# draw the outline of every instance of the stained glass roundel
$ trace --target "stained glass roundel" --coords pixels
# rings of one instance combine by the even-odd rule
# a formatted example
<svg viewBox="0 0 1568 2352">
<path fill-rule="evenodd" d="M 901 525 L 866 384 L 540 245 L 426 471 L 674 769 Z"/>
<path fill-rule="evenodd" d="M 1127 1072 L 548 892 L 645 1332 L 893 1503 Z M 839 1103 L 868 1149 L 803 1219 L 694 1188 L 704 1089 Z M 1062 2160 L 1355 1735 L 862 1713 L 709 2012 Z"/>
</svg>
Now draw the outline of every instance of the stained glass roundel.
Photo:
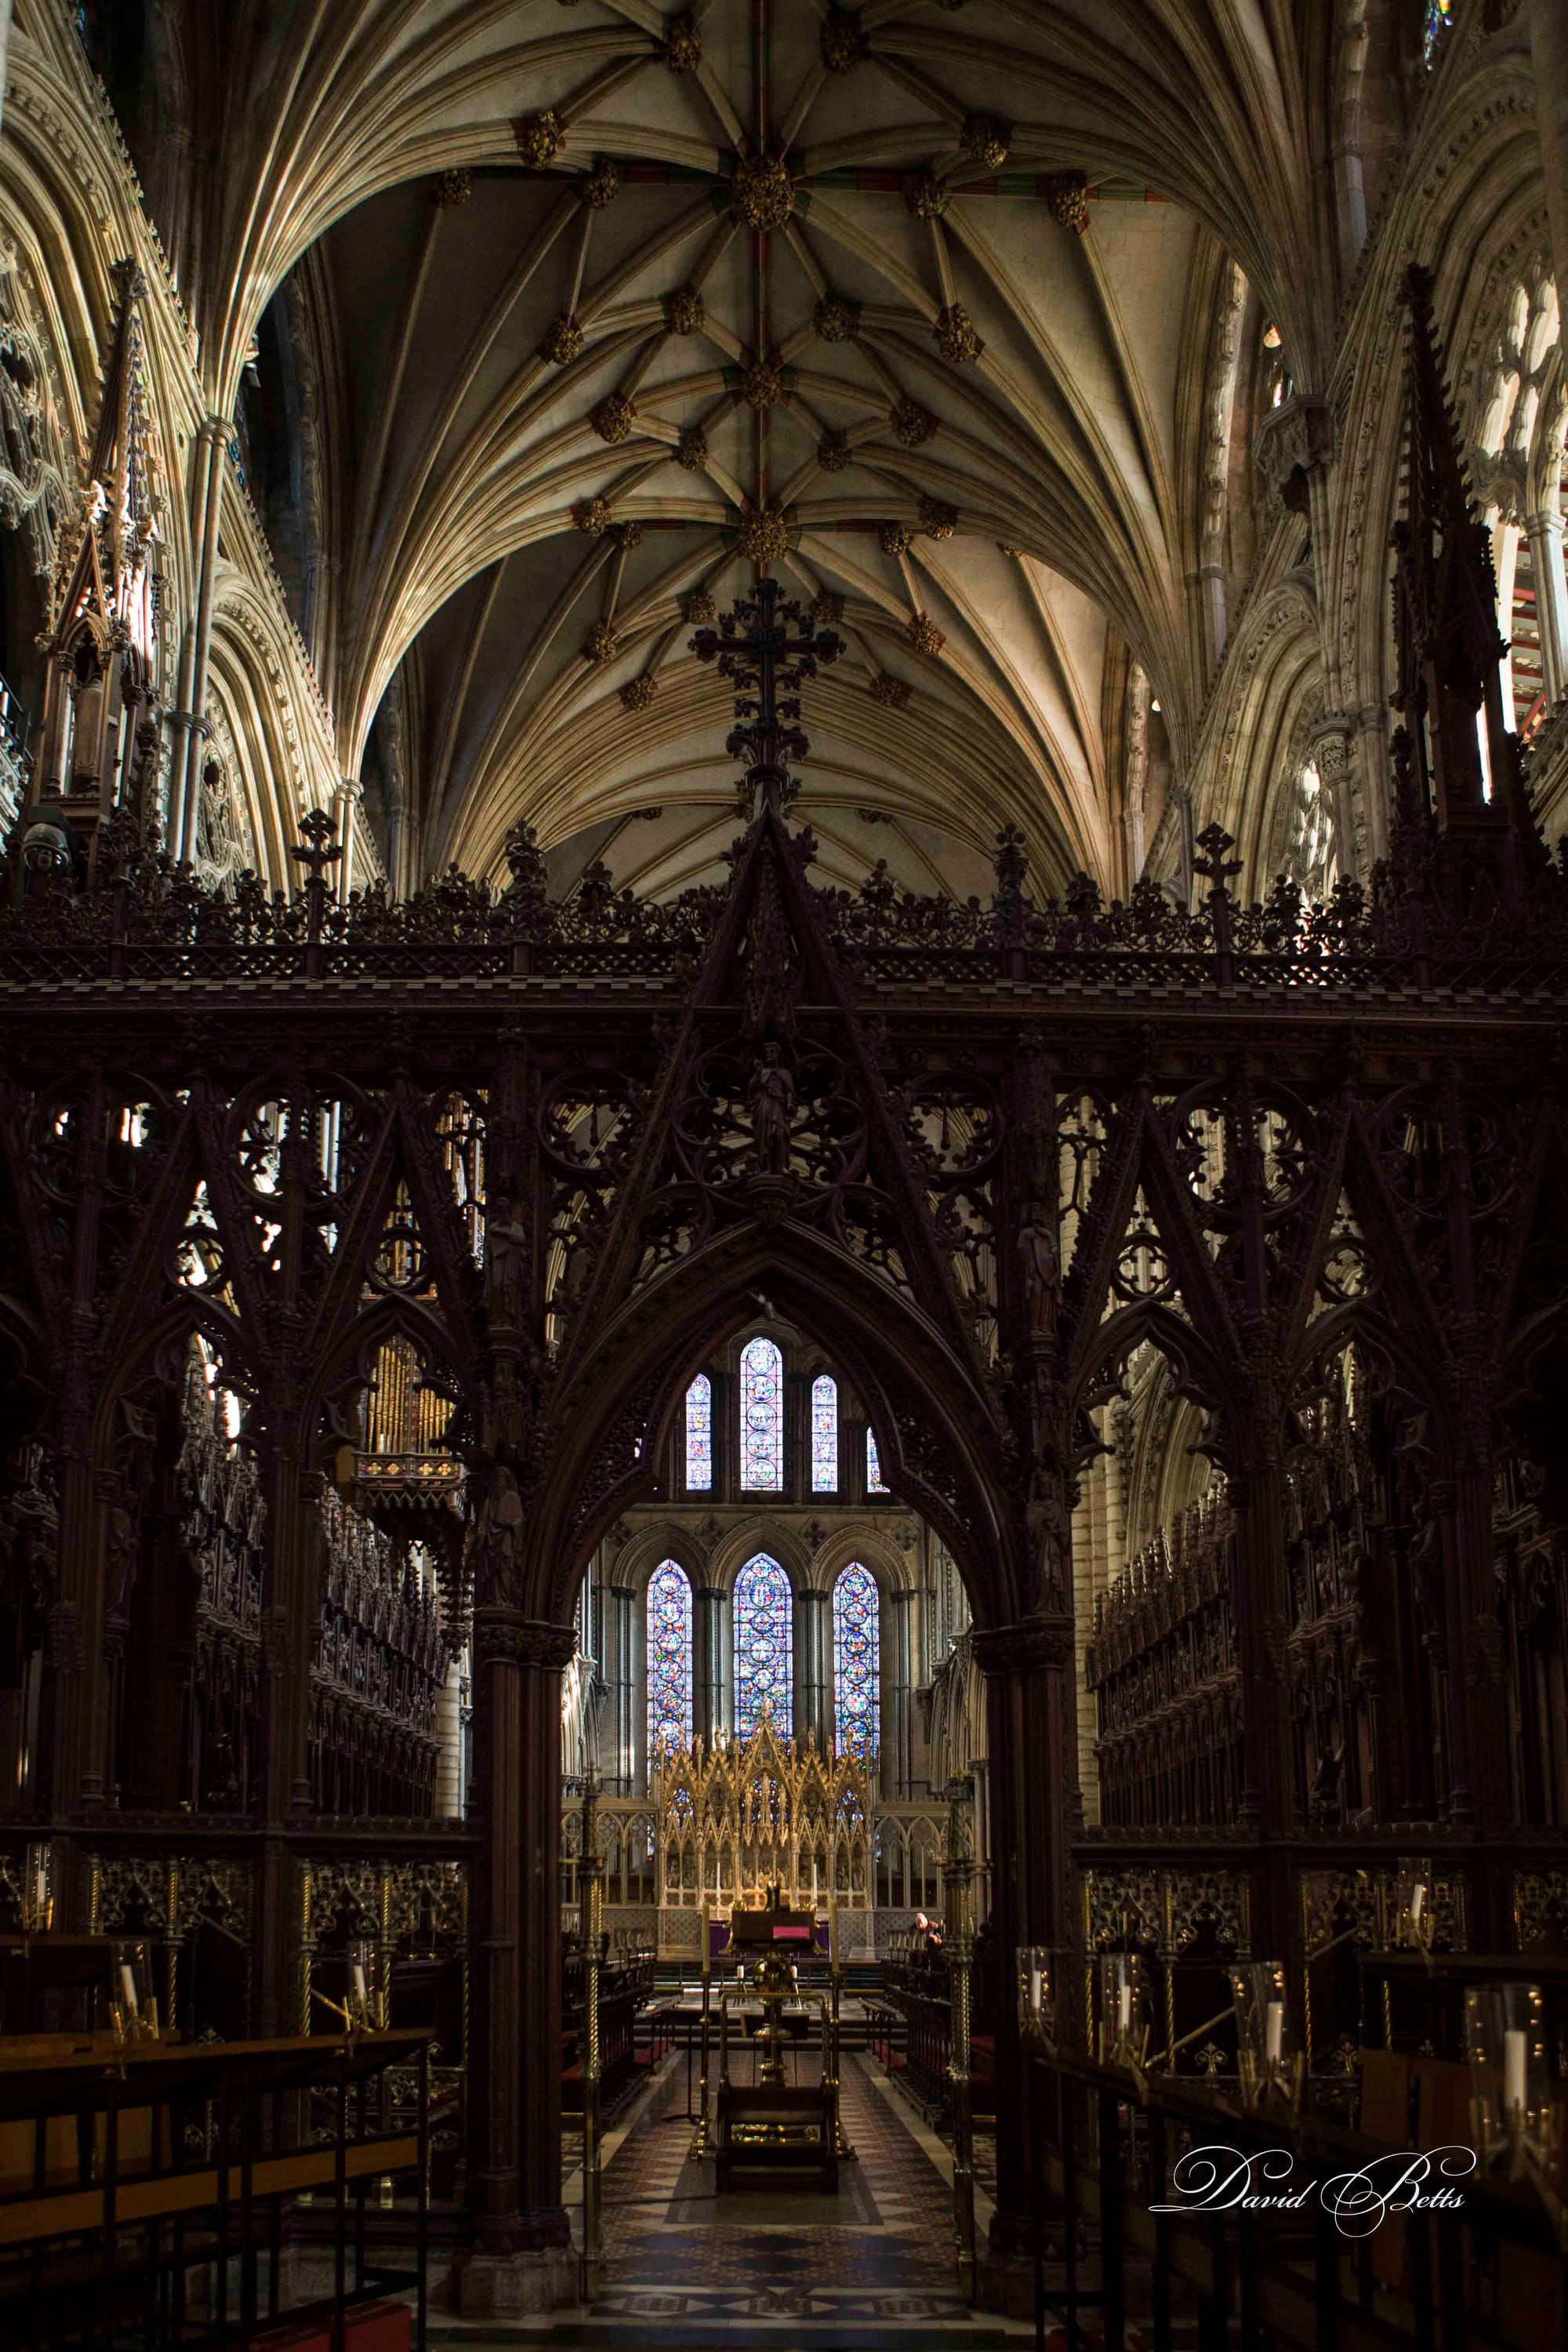
<svg viewBox="0 0 1568 2352">
<path fill-rule="evenodd" d="M 833 1595 L 835 1732 L 837 1753 L 874 1759 L 879 1748 L 879 1594 L 875 1580 L 862 1564 L 852 1561 L 838 1575 Z"/>
<path fill-rule="evenodd" d="M 647 1599 L 647 1667 L 648 1748 L 650 1756 L 670 1748 L 689 1748 L 692 1730 L 692 1608 L 690 1586 L 685 1572 L 676 1561 L 666 1559 L 649 1578 Z"/>
<path fill-rule="evenodd" d="M 746 1738 L 769 1718 L 781 1738 L 790 1738 L 793 1728 L 793 1614 L 791 1589 L 784 1570 L 770 1555 L 760 1553 L 744 1564 L 737 1578 L 732 1597 L 732 1629 L 734 1672 L 734 1727 L 737 1738 Z"/>
</svg>

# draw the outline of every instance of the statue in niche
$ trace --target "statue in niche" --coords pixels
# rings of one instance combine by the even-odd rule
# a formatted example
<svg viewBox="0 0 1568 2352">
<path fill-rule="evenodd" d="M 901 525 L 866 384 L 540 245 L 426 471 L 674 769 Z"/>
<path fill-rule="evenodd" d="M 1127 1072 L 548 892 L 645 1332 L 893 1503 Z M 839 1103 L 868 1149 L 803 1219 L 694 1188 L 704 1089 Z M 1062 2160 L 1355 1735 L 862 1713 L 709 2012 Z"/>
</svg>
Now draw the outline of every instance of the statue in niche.
<svg viewBox="0 0 1568 2352">
<path fill-rule="evenodd" d="M 489 1218 L 486 1224 L 486 1255 L 489 1274 L 492 1299 L 497 1319 L 513 1327 L 521 1327 L 525 1319 L 526 1272 L 531 1239 L 527 1223 L 510 1215 Z"/>
<path fill-rule="evenodd" d="M 1016 1249 L 1025 1307 L 1031 1329 L 1050 1333 L 1056 1329 L 1061 1281 L 1059 1251 L 1051 1213 L 1038 1198 L 1031 1197 L 1024 1203 L 1024 1216 L 1016 1235 Z"/>
<path fill-rule="evenodd" d="M 517 1590 L 521 1551 L 523 1507 L 513 1470 L 503 1462 L 495 1465 L 478 1525 L 476 1544 L 479 1570 L 475 1584 L 494 1597 L 508 1598 Z"/>
<path fill-rule="evenodd" d="M 763 1045 L 752 1073 L 748 1091 L 757 1165 L 764 1173 L 787 1174 L 790 1165 L 792 1124 L 797 1100 L 795 1085 L 777 1042 L 771 1039 Z"/>
</svg>

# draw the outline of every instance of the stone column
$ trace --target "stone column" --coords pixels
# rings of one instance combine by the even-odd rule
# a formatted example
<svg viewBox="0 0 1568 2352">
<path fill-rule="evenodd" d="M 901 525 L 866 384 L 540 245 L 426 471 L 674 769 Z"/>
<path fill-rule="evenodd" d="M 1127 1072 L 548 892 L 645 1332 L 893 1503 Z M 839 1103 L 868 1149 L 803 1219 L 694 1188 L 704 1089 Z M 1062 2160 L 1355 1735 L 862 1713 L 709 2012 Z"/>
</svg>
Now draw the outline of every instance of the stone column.
<svg viewBox="0 0 1568 2352">
<path fill-rule="evenodd" d="M 341 778 L 334 791 L 332 813 L 342 850 L 336 871 L 336 893 L 340 903 L 346 904 L 354 884 L 354 831 L 355 811 L 363 797 L 363 785 L 357 779 Z"/>
<path fill-rule="evenodd" d="M 1568 595 L 1565 592 L 1563 517 L 1554 511 L 1542 510 L 1528 517 L 1526 530 L 1531 550 L 1542 663 L 1542 689 L 1548 711 L 1552 710 L 1568 689 Z"/>
<path fill-rule="evenodd" d="M 1066 1613 L 1003 1627 L 978 1627 L 972 1634 L 975 1657 L 985 1678 L 988 1734 L 992 1891 L 991 1928 L 1000 1994 L 995 2005 L 997 2203 L 986 2263 L 990 2300 L 1011 2309 L 1032 2292 L 1032 2250 L 1022 2062 L 1016 2002 L 1010 1996 L 1016 1947 L 1037 1942 L 1062 1955 L 1071 1934 L 1068 1841 L 1068 1801 L 1073 1782 L 1073 1628 Z"/>
<path fill-rule="evenodd" d="M 1537 116 L 1554 277 L 1561 300 L 1568 303 L 1568 19 L 1559 0 L 1529 0 L 1530 36 L 1536 89 Z"/>
<path fill-rule="evenodd" d="M 609 1721 L 614 1746 L 613 1776 L 617 1794 L 634 1794 L 641 1738 L 646 1727 L 638 1723 L 636 1701 L 638 1685 L 635 1649 L 636 1596 L 633 1587 L 611 1584 L 601 1587 L 601 1672 L 609 1686 Z"/>
<path fill-rule="evenodd" d="M 918 1596 L 914 1587 L 897 1587 L 884 1596 L 887 1616 L 881 1642 L 882 1695 L 883 1785 L 886 1795 L 898 1801 L 912 1795 L 913 1757 L 913 1683 L 912 1611 Z"/>
<path fill-rule="evenodd" d="M 724 1612 L 728 1596 L 721 1587 L 703 1583 L 693 1587 L 693 1733 L 710 1745 L 729 1723 L 725 1674 Z"/>
<path fill-rule="evenodd" d="M 459 1819 L 462 1810 L 461 1765 L 460 1662 L 454 1658 L 437 1697 L 436 1723 L 437 1745 L 434 1811 L 437 1820 Z"/>
<path fill-rule="evenodd" d="M 829 1593 L 817 1588 L 805 1588 L 795 1595 L 794 1633 L 795 1693 L 794 1714 L 795 1736 L 798 1741 L 813 1740 L 824 1755 L 831 1748 L 830 1706 L 826 1644 Z"/>
<path fill-rule="evenodd" d="M 454 2267 L 457 2304 L 465 2318 L 505 2318 L 552 2308 L 575 2294 L 575 2262 L 562 2200 L 560 2084 L 561 1981 L 560 1926 L 561 1675 L 575 1651 L 575 1628 L 527 1619 L 517 1609 L 493 1604 L 476 1609 L 474 1633 L 476 1774 L 485 1842 L 477 1864 L 472 2037 L 469 2057 L 469 2203 L 475 2236 Z"/>
</svg>

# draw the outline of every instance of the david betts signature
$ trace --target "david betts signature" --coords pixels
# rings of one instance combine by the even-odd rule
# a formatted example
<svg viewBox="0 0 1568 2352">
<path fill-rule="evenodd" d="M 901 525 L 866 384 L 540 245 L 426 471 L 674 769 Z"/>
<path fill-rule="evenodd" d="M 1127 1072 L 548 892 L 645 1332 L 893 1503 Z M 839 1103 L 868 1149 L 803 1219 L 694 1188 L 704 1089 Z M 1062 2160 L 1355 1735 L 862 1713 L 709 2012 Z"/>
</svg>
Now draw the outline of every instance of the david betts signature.
<svg viewBox="0 0 1568 2352">
<path fill-rule="evenodd" d="M 1457 2144 L 1426 2151 L 1395 2152 L 1323 2180 L 1289 2187 L 1295 2163 L 1289 2149 L 1275 2148 L 1248 2154 L 1220 2143 L 1186 2151 L 1173 2167 L 1169 2180 L 1173 2200 L 1151 2205 L 1155 2214 L 1300 2211 L 1316 2197 L 1347 2239 L 1369 2236 L 1391 2214 L 1439 2210 L 1459 2212 L 1466 2200 L 1454 2183 L 1476 2172 L 1476 2152 Z"/>
</svg>

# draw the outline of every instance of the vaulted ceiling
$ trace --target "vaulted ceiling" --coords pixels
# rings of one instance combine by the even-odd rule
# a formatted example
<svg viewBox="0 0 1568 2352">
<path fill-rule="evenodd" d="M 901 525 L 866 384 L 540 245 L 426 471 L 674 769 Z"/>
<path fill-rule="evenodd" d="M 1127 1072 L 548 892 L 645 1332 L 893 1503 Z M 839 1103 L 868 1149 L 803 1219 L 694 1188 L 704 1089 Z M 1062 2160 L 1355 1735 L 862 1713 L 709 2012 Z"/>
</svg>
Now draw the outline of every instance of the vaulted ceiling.
<svg viewBox="0 0 1568 2352">
<path fill-rule="evenodd" d="M 688 653 L 693 617 L 741 593 L 764 562 L 805 599 L 830 598 L 850 656 L 810 694 L 804 807 L 846 878 L 883 855 L 904 878 L 971 890 L 997 825 L 1019 824 L 1049 875 L 1081 866 L 1121 885 L 1115 744 L 1127 658 L 1150 669 L 1174 740 L 1192 732 L 1205 688 L 1193 618 L 1205 356 L 1232 254 L 1280 320 L 1300 373 L 1324 349 L 1331 294 L 1314 255 L 1301 11 L 1249 0 L 876 0 L 854 14 L 795 0 L 711 0 L 682 15 L 627 0 L 307 0 L 244 11 L 226 68 L 243 92 L 202 247 L 205 349 L 226 398 L 263 301 L 291 271 L 314 340 L 330 639 L 318 652 L 351 773 L 393 688 L 392 757 L 405 779 L 415 865 L 489 866 L 521 815 L 565 859 L 611 841 L 616 875 L 660 891 L 712 876 L 735 819 L 723 687 Z"/>
</svg>

